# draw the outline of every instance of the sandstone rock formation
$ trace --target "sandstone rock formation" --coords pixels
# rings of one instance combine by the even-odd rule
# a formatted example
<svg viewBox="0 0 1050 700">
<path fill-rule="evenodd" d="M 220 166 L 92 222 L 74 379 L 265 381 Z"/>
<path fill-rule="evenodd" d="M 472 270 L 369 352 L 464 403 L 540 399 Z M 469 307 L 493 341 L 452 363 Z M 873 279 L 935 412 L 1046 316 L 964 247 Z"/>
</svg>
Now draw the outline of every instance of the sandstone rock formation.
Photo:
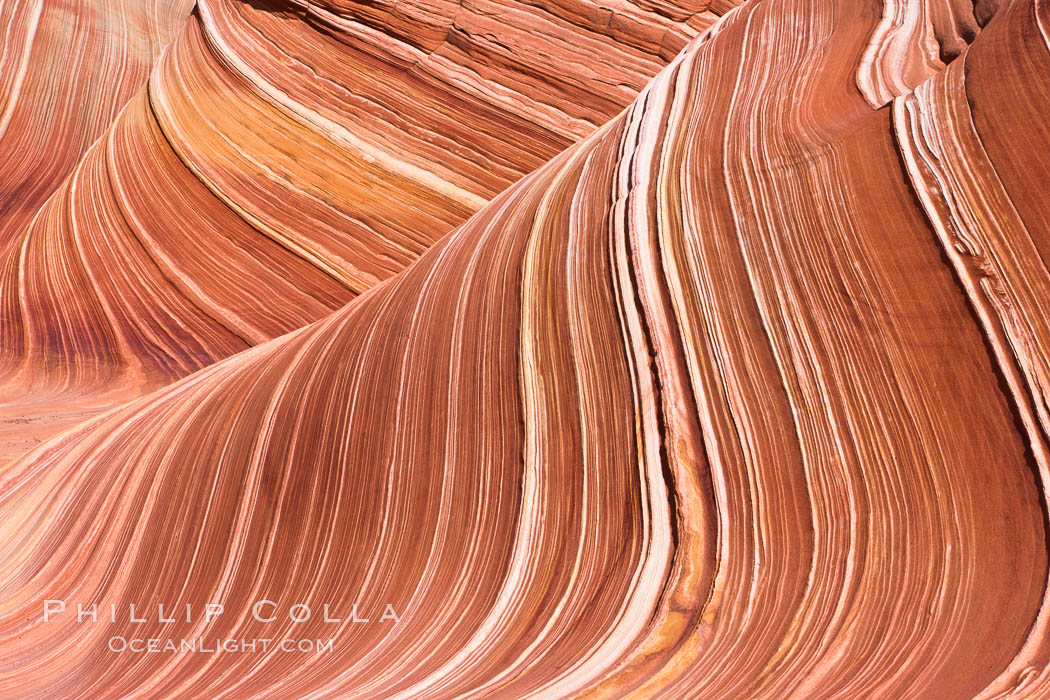
<svg viewBox="0 0 1050 700">
<path fill-rule="evenodd" d="M 591 2 L 539 5 L 522 2 L 346 5 L 208 0 L 191 9 L 183 2 L 133 8 L 103 0 L 81 7 L 21 0 L 3 5 L 16 20 L 9 35 L 13 89 L 5 112 L 15 115 L 0 140 L 13 165 L 0 179 L 4 217 L 0 224 L 0 463 L 11 460 L 39 439 L 238 352 L 325 316 L 406 265 L 500 191 L 612 117 L 720 8 L 623 5 L 614 12 Z M 152 58 L 166 39 L 172 39 L 148 77 L 126 57 L 128 43 Z M 44 20 L 78 28 L 71 40 Z M 170 27 L 174 17 L 186 17 L 177 32 Z"/>
<path fill-rule="evenodd" d="M 1050 231 L 1050 2 L 925 0 L 749 0 L 736 7 L 655 3 L 200 2 L 138 93 L 8 248 L 0 281 L 9 416 L 64 410 L 63 430 L 0 472 L 0 695 L 7 697 L 653 697 L 687 698 L 1050 697 L 1050 613 L 1047 536 Z M 333 640 L 326 653 L 114 652 L 112 639 Z M 96 610 L 98 621 L 77 619 L 77 604 Z"/>
</svg>

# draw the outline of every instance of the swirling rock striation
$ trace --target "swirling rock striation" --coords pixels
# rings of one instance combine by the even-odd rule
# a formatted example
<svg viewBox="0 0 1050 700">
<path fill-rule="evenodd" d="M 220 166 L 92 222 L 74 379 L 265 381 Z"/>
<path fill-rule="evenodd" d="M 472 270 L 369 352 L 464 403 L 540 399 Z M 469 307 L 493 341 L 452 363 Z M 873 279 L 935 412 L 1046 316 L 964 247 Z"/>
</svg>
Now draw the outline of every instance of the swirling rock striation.
<svg viewBox="0 0 1050 700">
<path fill-rule="evenodd" d="M 1049 693 L 1046 351 L 1047 126 L 1038 117 L 1050 108 L 1050 2 L 963 3 L 751 0 L 699 36 L 646 86 L 626 111 L 496 196 L 402 271 L 376 283 L 320 320 L 244 350 L 62 434 L 0 473 L 0 693 L 8 695 L 431 698 L 470 697 L 1044 697 Z M 331 653 L 113 654 L 106 641 L 113 637 L 332 638 Z M 886 18 L 926 13 L 981 27 L 936 65 L 888 74 L 931 49 L 919 35 L 887 42 Z M 118 606 L 226 607 L 219 617 L 90 624 L 68 610 L 45 624 L 39 611 L 47 599 Z M 260 621 L 249 612 L 262 599 L 284 612 L 299 603 L 329 604 L 342 621 Z M 186 38 L 157 72 L 188 80 L 195 52 Z M 382 19 L 445 26 L 417 6 L 397 4 Z M 231 170 L 200 192 L 248 202 Z M 40 371 L 73 385 L 84 365 L 58 360 Z M 330 2 L 312 11 L 348 17 L 371 6 Z M 205 40 L 208 14 L 183 34 Z M 201 341 L 206 331 L 187 330 L 180 349 Z M 371 622 L 355 623 L 346 613 L 355 603 Z M 378 620 L 388 604 L 401 620 Z"/>
<path fill-rule="evenodd" d="M 30 166 L 40 158 L 32 148 L 58 140 L 51 166 L 38 171 L 30 193 L 8 190 L 3 199 L 26 211 L 4 216 L 0 262 L 0 462 L 59 429 L 324 316 L 405 266 L 501 190 L 613 116 L 718 10 L 625 4 L 611 12 L 591 3 L 440 3 L 407 24 L 402 7 L 203 0 L 176 33 L 154 20 L 145 33 L 129 8 L 104 2 L 58 16 L 88 25 L 82 42 L 93 47 L 101 30 L 80 17 L 104 16 L 124 30 L 119 40 L 174 36 L 147 81 L 129 68 L 114 86 L 94 84 L 96 71 L 114 82 L 119 54 L 79 56 L 85 72 L 71 83 L 90 87 L 61 94 L 72 116 L 60 112 L 41 130 L 34 121 L 49 103 L 37 93 L 56 89 L 54 75 L 29 71 L 65 64 L 23 61 L 10 69 L 26 87 L 8 100 L 16 117 L 0 140 L 0 148 L 17 148 Z M 48 55 L 51 31 L 25 29 L 26 56 Z M 11 11 L 31 14 L 34 7 L 13 2 Z M 80 158 L 75 167 L 59 169 L 67 156 Z"/>
<path fill-rule="evenodd" d="M 101 0 L 85 3 L 62 0 L 5 0 L 0 6 L 0 157 L 0 251 L 29 221 L 42 204 L 73 169 L 88 147 L 104 132 L 124 103 L 144 84 L 152 64 L 185 19 L 193 4 L 192 0 Z"/>
</svg>

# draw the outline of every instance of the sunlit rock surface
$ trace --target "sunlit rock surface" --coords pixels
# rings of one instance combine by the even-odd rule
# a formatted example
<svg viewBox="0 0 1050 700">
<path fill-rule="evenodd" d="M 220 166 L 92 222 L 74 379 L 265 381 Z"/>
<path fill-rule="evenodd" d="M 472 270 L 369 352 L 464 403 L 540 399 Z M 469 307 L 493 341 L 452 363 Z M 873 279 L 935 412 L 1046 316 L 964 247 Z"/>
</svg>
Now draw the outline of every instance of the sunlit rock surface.
<svg viewBox="0 0 1050 700">
<path fill-rule="evenodd" d="M 625 3 L 612 10 L 591 2 L 533 4 L 522 2 L 316 4 L 215 0 L 187 3 L 21 2 L 0 5 L 13 18 L 2 52 L 13 57 L 0 74 L 12 87 L 0 123 L 0 153 L 11 153 L 0 179 L 0 343 L 0 463 L 11 460 L 36 442 L 103 409 L 159 388 L 202 367 L 325 316 L 405 266 L 496 194 L 619 112 L 690 37 L 711 24 L 725 6 Z"/>
<path fill-rule="evenodd" d="M 91 144 L 105 132 L 125 102 L 143 86 L 156 58 L 182 25 L 193 6 L 192 0 L 4 0 L 0 5 L 0 207 L 0 250 L 22 230 L 49 196 L 70 173 Z"/>
<path fill-rule="evenodd" d="M 27 400 L 78 409 L 77 393 L 157 390 L 68 429 L 0 471 L 0 694 L 9 697 L 395 697 L 942 698 L 1050 696 L 1050 609 L 1047 558 L 1050 193 L 1050 2 L 751 0 L 718 19 L 656 3 L 622 8 L 677 24 L 621 37 L 583 5 L 531 3 L 581 33 L 601 25 L 619 46 L 659 57 L 700 31 L 620 114 L 602 126 L 584 85 L 570 107 L 548 98 L 549 113 L 522 102 L 499 123 L 474 101 L 442 103 L 448 130 L 459 124 L 478 146 L 427 153 L 436 143 L 359 105 L 339 88 L 302 94 L 285 60 L 349 22 L 422 53 L 415 66 L 442 66 L 454 31 L 486 19 L 481 2 L 459 21 L 444 3 L 201 4 L 161 58 L 149 82 L 26 230 L 4 264 L 4 347 Z M 332 639 L 329 653 L 113 653 L 113 639 Z M 535 73 L 491 61 L 469 75 L 483 94 L 528 90 Z M 411 83 L 376 69 L 375 100 L 400 101 Z M 538 169 L 508 154 L 542 135 L 552 153 Z M 468 56 L 502 55 L 498 41 L 478 38 Z M 315 53 L 310 69 L 319 80 L 335 47 Z M 99 623 L 77 620 L 76 604 L 98 605 Z M 252 615 L 257 601 L 273 601 L 274 621 Z M 594 65 L 571 80 L 581 84 L 612 68 Z M 288 612 L 308 603 L 311 619 L 293 623 Z M 549 81 L 565 80 L 569 66 L 554 63 Z M 44 623 L 45 600 L 66 604 Z M 181 612 L 162 623 L 156 605 Z"/>
</svg>

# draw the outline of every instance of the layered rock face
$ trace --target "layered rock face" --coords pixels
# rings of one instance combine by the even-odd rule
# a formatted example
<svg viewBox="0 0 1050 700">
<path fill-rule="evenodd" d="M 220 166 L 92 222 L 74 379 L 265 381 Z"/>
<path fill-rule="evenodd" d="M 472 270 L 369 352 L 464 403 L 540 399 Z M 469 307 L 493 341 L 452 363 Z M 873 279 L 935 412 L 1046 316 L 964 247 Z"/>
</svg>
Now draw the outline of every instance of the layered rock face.
<svg viewBox="0 0 1050 700">
<path fill-rule="evenodd" d="M 100 0 L 94 4 L 6 3 L 14 20 L 5 48 L 18 58 L 2 76 L 13 84 L 0 148 L 13 154 L 11 173 L 0 176 L 4 215 L 0 225 L 0 463 L 12 460 L 39 441 L 98 412 L 167 384 L 221 359 L 324 317 L 376 283 L 399 271 L 496 194 L 620 111 L 668 59 L 725 7 L 625 4 L 614 11 L 593 4 L 441 3 L 417 7 L 226 1 L 132 7 Z M 127 55 L 156 56 L 165 40 L 171 40 L 148 77 Z M 58 25 L 78 28 L 70 39 Z"/>
<path fill-rule="evenodd" d="M 8 416 L 53 415 L 51 437 L 0 472 L 0 695 L 7 697 L 653 697 L 686 698 L 1048 697 L 1050 690 L 1047 488 L 1050 178 L 1050 2 L 836 1 L 714 3 L 207 2 L 188 16 L 145 83 L 8 246 L 0 282 Z"/>
<path fill-rule="evenodd" d="M 110 125 L 124 103 L 143 85 L 160 51 L 177 32 L 193 5 L 192 0 L 110 0 L 85 4 L 74 0 L 16 0 L 0 4 L 0 145 L 0 249 L 26 226 L 53 191 L 72 171 L 86 150 Z"/>
</svg>

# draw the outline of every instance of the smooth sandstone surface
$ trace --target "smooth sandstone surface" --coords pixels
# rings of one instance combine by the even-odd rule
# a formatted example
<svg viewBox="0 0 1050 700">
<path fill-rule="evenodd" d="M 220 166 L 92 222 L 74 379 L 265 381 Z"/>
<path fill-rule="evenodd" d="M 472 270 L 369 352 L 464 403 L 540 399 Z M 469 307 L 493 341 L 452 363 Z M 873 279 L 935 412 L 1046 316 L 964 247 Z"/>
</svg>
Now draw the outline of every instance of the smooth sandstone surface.
<svg viewBox="0 0 1050 700">
<path fill-rule="evenodd" d="M 61 413 L 38 446 L 11 448 L 0 482 L 0 697 L 16 697 L 735 698 L 1050 697 L 1050 589 L 1048 579 L 1050 256 L 1050 1 L 748 0 L 735 9 L 702 3 L 200 2 L 162 52 L 147 81 L 12 241 L 0 268 L 3 350 L 11 421 Z M 106 645 L 110 637 L 334 639 L 331 653 L 115 654 Z M 216 619 L 78 622 L 72 609 L 44 623 L 40 610 L 47 599 L 142 608 L 225 605 Z M 298 603 L 328 604 L 343 620 L 293 622 L 282 613 Z M 250 611 L 263 598 L 283 614 L 263 624 Z M 355 603 L 371 622 L 355 624 L 347 614 Z M 377 619 L 390 604 L 399 622 Z"/>
<path fill-rule="evenodd" d="M 0 75 L 14 85 L 0 121 L 0 154 L 11 153 L 0 182 L 0 465 L 90 415 L 138 397 L 235 353 L 318 320 L 405 266 L 499 192 L 614 116 L 684 44 L 726 10 L 725 6 L 620 3 L 614 10 L 595 3 L 472 2 L 328 4 L 216 1 L 140 4 L 96 0 L 63 4 L 15 0 L 0 6 L 14 18 L 0 54 L 15 56 Z"/>
</svg>

